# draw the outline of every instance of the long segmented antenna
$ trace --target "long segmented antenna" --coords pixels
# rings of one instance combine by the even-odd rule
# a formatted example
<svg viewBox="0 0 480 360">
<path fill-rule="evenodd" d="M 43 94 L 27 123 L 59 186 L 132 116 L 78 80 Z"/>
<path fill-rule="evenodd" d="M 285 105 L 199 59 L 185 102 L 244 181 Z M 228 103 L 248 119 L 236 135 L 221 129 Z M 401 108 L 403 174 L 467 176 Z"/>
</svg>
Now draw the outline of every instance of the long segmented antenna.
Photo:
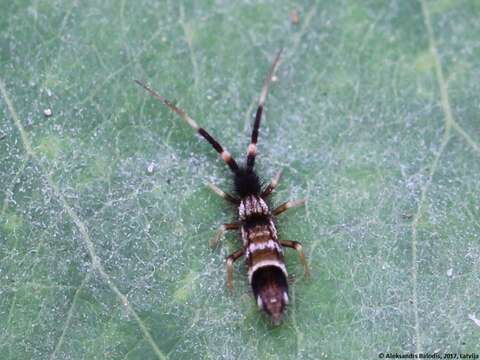
<svg viewBox="0 0 480 360">
<path fill-rule="evenodd" d="M 159 100 L 166 106 L 171 110 L 176 113 L 186 122 L 201 136 L 210 143 L 215 150 L 219 153 L 223 160 L 230 168 L 234 173 L 238 171 L 238 166 L 236 162 L 228 151 L 224 149 L 207 131 L 199 126 L 194 119 L 193 119 L 183 110 L 177 107 L 172 103 L 156 92 L 144 83 L 138 80 L 135 80 L 136 83 L 142 87 L 148 92 L 155 98 Z"/>
<path fill-rule="evenodd" d="M 247 154 L 247 170 L 250 171 L 253 169 L 255 161 L 256 153 L 256 148 L 261 120 L 263 110 L 263 106 L 269 91 L 269 86 L 276 69 L 279 63 L 281 52 L 282 54 L 283 49 L 280 49 L 277 54 L 266 78 L 260 96 L 251 137 L 251 142 L 248 147 Z"/>
</svg>

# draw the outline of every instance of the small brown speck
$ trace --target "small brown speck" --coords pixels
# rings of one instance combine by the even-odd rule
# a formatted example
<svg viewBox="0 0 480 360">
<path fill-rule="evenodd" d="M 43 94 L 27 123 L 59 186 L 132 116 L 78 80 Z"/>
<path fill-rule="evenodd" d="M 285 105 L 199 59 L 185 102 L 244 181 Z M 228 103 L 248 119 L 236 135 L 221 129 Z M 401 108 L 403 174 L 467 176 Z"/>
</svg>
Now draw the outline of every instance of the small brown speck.
<svg viewBox="0 0 480 360">
<path fill-rule="evenodd" d="M 295 9 L 291 11 L 289 15 L 291 24 L 296 25 L 300 22 L 300 18 L 299 13 L 297 9 Z"/>
</svg>

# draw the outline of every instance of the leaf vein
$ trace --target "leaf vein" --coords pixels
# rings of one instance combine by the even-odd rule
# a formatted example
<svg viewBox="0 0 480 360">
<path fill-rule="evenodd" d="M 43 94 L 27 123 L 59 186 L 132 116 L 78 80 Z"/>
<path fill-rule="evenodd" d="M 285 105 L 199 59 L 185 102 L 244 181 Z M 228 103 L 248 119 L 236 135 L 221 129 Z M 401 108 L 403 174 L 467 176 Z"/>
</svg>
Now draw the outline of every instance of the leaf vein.
<svg viewBox="0 0 480 360">
<path fill-rule="evenodd" d="M 105 271 L 100 259 L 96 253 L 92 239 L 91 239 L 86 226 L 68 203 L 58 186 L 53 180 L 50 174 L 41 163 L 37 161 L 40 168 L 53 192 L 80 232 L 81 236 L 90 256 L 92 269 L 98 272 L 108 286 L 118 298 L 121 304 L 123 304 L 127 310 L 133 317 L 142 331 L 144 337 L 152 348 L 159 359 L 165 359 L 165 356 L 155 342 L 147 327 L 130 303 L 127 298 L 117 287 L 113 282 L 110 276 Z M 32 148 L 30 140 L 21 123 L 20 119 L 6 90 L 3 80 L 0 77 L 0 92 L 4 100 L 16 126 L 20 132 L 21 140 L 26 152 L 35 160 L 38 158 Z"/>
</svg>

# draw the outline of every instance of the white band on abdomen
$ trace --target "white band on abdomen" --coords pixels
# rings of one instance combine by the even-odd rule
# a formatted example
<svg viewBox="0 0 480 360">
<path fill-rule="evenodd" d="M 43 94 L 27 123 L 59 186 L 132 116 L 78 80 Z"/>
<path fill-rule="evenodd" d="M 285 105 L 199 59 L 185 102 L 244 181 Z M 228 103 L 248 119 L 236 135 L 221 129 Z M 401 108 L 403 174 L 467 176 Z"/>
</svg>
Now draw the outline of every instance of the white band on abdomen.
<svg viewBox="0 0 480 360">
<path fill-rule="evenodd" d="M 254 273 L 259 269 L 268 266 L 275 266 L 282 270 L 282 271 L 287 278 L 288 275 L 285 264 L 276 259 L 273 259 L 269 260 L 264 260 L 260 261 L 251 267 L 248 271 L 248 276 L 249 282 L 250 284 Z"/>
</svg>

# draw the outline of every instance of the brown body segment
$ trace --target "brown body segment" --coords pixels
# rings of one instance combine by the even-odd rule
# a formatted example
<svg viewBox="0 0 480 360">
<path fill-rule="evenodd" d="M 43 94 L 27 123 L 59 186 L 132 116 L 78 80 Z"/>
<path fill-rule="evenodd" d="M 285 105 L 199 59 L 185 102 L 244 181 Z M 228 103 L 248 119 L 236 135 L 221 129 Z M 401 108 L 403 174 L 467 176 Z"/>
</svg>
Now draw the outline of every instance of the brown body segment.
<svg viewBox="0 0 480 360">
<path fill-rule="evenodd" d="M 283 250 L 278 240 L 275 227 L 271 218 L 267 217 L 269 224 L 255 225 L 253 228 L 245 225 L 242 226 L 243 233 L 245 234 L 246 240 L 244 238 L 246 263 L 249 270 L 249 277 L 251 278 L 255 269 L 262 267 L 262 264 L 271 264 L 276 263 L 280 267 L 284 267 Z"/>
</svg>

